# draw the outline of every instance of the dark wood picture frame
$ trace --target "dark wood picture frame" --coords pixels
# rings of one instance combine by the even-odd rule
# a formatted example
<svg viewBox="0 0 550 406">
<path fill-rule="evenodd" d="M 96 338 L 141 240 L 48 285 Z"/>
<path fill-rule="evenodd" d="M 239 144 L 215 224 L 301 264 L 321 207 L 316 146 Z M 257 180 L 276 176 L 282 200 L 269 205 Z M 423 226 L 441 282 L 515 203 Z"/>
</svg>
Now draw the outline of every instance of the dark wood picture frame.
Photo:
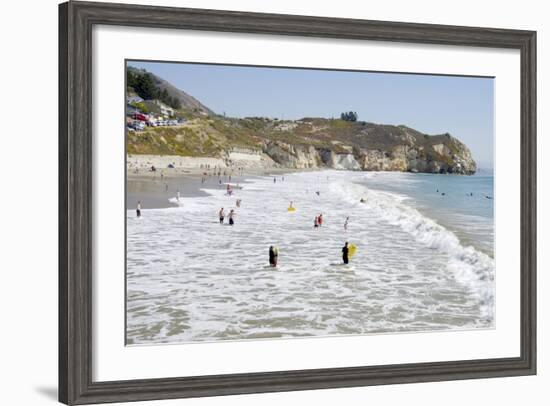
<svg viewBox="0 0 550 406">
<path fill-rule="evenodd" d="M 69 2 L 59 5 L 59 401 L 68 404 L 81 404 L 301 390 L 526 375 L 536 374 L 536 32 L 512 30 L 313 17 L 99 3 Z M 517 49 L 521 56 L 521 287 L 521 344 L 520 357 L 375 366 L 233 374 L 226 375 L 99 382 L 92 380 L 92 139 L 92 27 L 97 24 L 123 26 L 215 31 L 316 37 Z"/>
</svg>

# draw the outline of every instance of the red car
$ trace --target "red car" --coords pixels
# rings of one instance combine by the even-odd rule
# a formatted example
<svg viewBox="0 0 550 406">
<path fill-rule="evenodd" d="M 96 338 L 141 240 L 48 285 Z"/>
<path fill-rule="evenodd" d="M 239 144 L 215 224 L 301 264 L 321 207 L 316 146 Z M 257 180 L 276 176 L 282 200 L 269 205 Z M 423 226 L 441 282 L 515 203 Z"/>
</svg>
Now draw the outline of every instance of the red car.
<svg viewBox="0 0 550 406">
<path fill-rule="evenodd" d="M 133 114 L 133 118 L 136 120 L 143 121 L 148 121 L 148 117 L 144 114 L 140 113 L 138 113 L 137 112 Z"/>
</svg>

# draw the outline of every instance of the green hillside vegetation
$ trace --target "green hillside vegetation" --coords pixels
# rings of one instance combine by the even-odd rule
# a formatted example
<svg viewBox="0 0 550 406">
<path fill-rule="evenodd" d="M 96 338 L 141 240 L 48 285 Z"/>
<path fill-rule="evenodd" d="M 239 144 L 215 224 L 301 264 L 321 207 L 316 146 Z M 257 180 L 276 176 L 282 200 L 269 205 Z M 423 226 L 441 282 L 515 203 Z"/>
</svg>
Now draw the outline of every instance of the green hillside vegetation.
<svg viewBox="0 0 550 406">
<path fill-rule="evenodd" d="M 401 145 L 408 140 L 415 145 L 424 147 L 420 152 L 420 157 L 436 160 L 446 160 L 450 158 L 442 156 L 429 146 L 437 144 L 444 144 L 454 152 L 459 152 L 460 144 L 455 145 L 447 135 L 428 136 L 405 126 L 382 125 L 365 122 L 354 122 L 337 119 L 307 118 L 296 121 L 282 121 L 259 117 L 245 118 L 241 119 L 217 117 L 197 117 L 188 111 L 189 122 L 182 126 L 174 127 L 147 127 L 144 131 L 138 132 L 130 131 L 127 140 L 128 154 L 166 154 L 173 155 L 222 157 L 224 153 L 234 147 L 241 147 L 255 149 L 261 149 L 266 142 L 280 142 L 291 145 L 309 146 L 341 153 L 350 152 L 349 147 L 390 151 L 395 145 Z"/>
</svg>

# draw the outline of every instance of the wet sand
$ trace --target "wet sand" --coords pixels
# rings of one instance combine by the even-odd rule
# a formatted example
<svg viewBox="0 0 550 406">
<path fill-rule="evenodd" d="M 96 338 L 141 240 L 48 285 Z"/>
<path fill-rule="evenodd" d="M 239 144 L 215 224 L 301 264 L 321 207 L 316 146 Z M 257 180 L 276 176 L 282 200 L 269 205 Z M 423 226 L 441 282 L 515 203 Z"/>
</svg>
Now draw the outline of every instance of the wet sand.
<svg viewBox="0 0 550 406">
<path fill-rule="evenodd" d="M 251 180 L 261 176 L 271 175 L 279 177 L 293 170 L 279 168 L 267 170 L 250 170 L 236 174 L 235 170 L 231 176 L 231 181 L 229 181 L 229 171 L 219 177 L 215 175 L 202 175 L 200 170 L 164 170 L 155 172 L 147 171 L 142 171 L 135 173 L 128 171 L 126 185 L 126 208 L 131 211 L 135 208 L 140 200 L 142 209 L 152 209 L 176 207 L 169 199 L 176 197 L 179 190 L 181 198 L 198 197 L 208 196 L 201 188 L 225 188 L 227 183 L 246 187 L 246 179 Z M 219 182 L 221 179 L 221 187 Z"/>
</svg>

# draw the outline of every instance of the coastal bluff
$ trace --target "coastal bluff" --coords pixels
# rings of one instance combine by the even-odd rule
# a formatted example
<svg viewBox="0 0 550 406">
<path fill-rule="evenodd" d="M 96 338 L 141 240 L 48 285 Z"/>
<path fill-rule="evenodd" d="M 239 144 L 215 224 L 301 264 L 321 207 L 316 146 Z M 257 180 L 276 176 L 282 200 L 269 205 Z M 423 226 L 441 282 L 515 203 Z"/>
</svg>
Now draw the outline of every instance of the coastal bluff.
<svg viewBox="0 0 550 406">
<path fill-rule="evenodd" d="M 155 155 L 180 156 L 186 162 L 198 162 L 204 159 L 214 159 L 218 167 L 232 166 L 262 168 L 317 169 L 332 169 L 366 171 L 389 171 L 470 175 L 476 173 L 477 167 L 468 147 L 449 134 L 427 135 L 405 126 L 395 126 L 361 122 L 347 122 L 337 119 L 305 119 L 293 121 L 262 118 L 247 118 L 241 119 L 210 116 L 191 118 L 182 125 L 171 127 L 147 127 L 142 131 L 127 131 L 127 153 L 134 155 Z"/>
</svg>

